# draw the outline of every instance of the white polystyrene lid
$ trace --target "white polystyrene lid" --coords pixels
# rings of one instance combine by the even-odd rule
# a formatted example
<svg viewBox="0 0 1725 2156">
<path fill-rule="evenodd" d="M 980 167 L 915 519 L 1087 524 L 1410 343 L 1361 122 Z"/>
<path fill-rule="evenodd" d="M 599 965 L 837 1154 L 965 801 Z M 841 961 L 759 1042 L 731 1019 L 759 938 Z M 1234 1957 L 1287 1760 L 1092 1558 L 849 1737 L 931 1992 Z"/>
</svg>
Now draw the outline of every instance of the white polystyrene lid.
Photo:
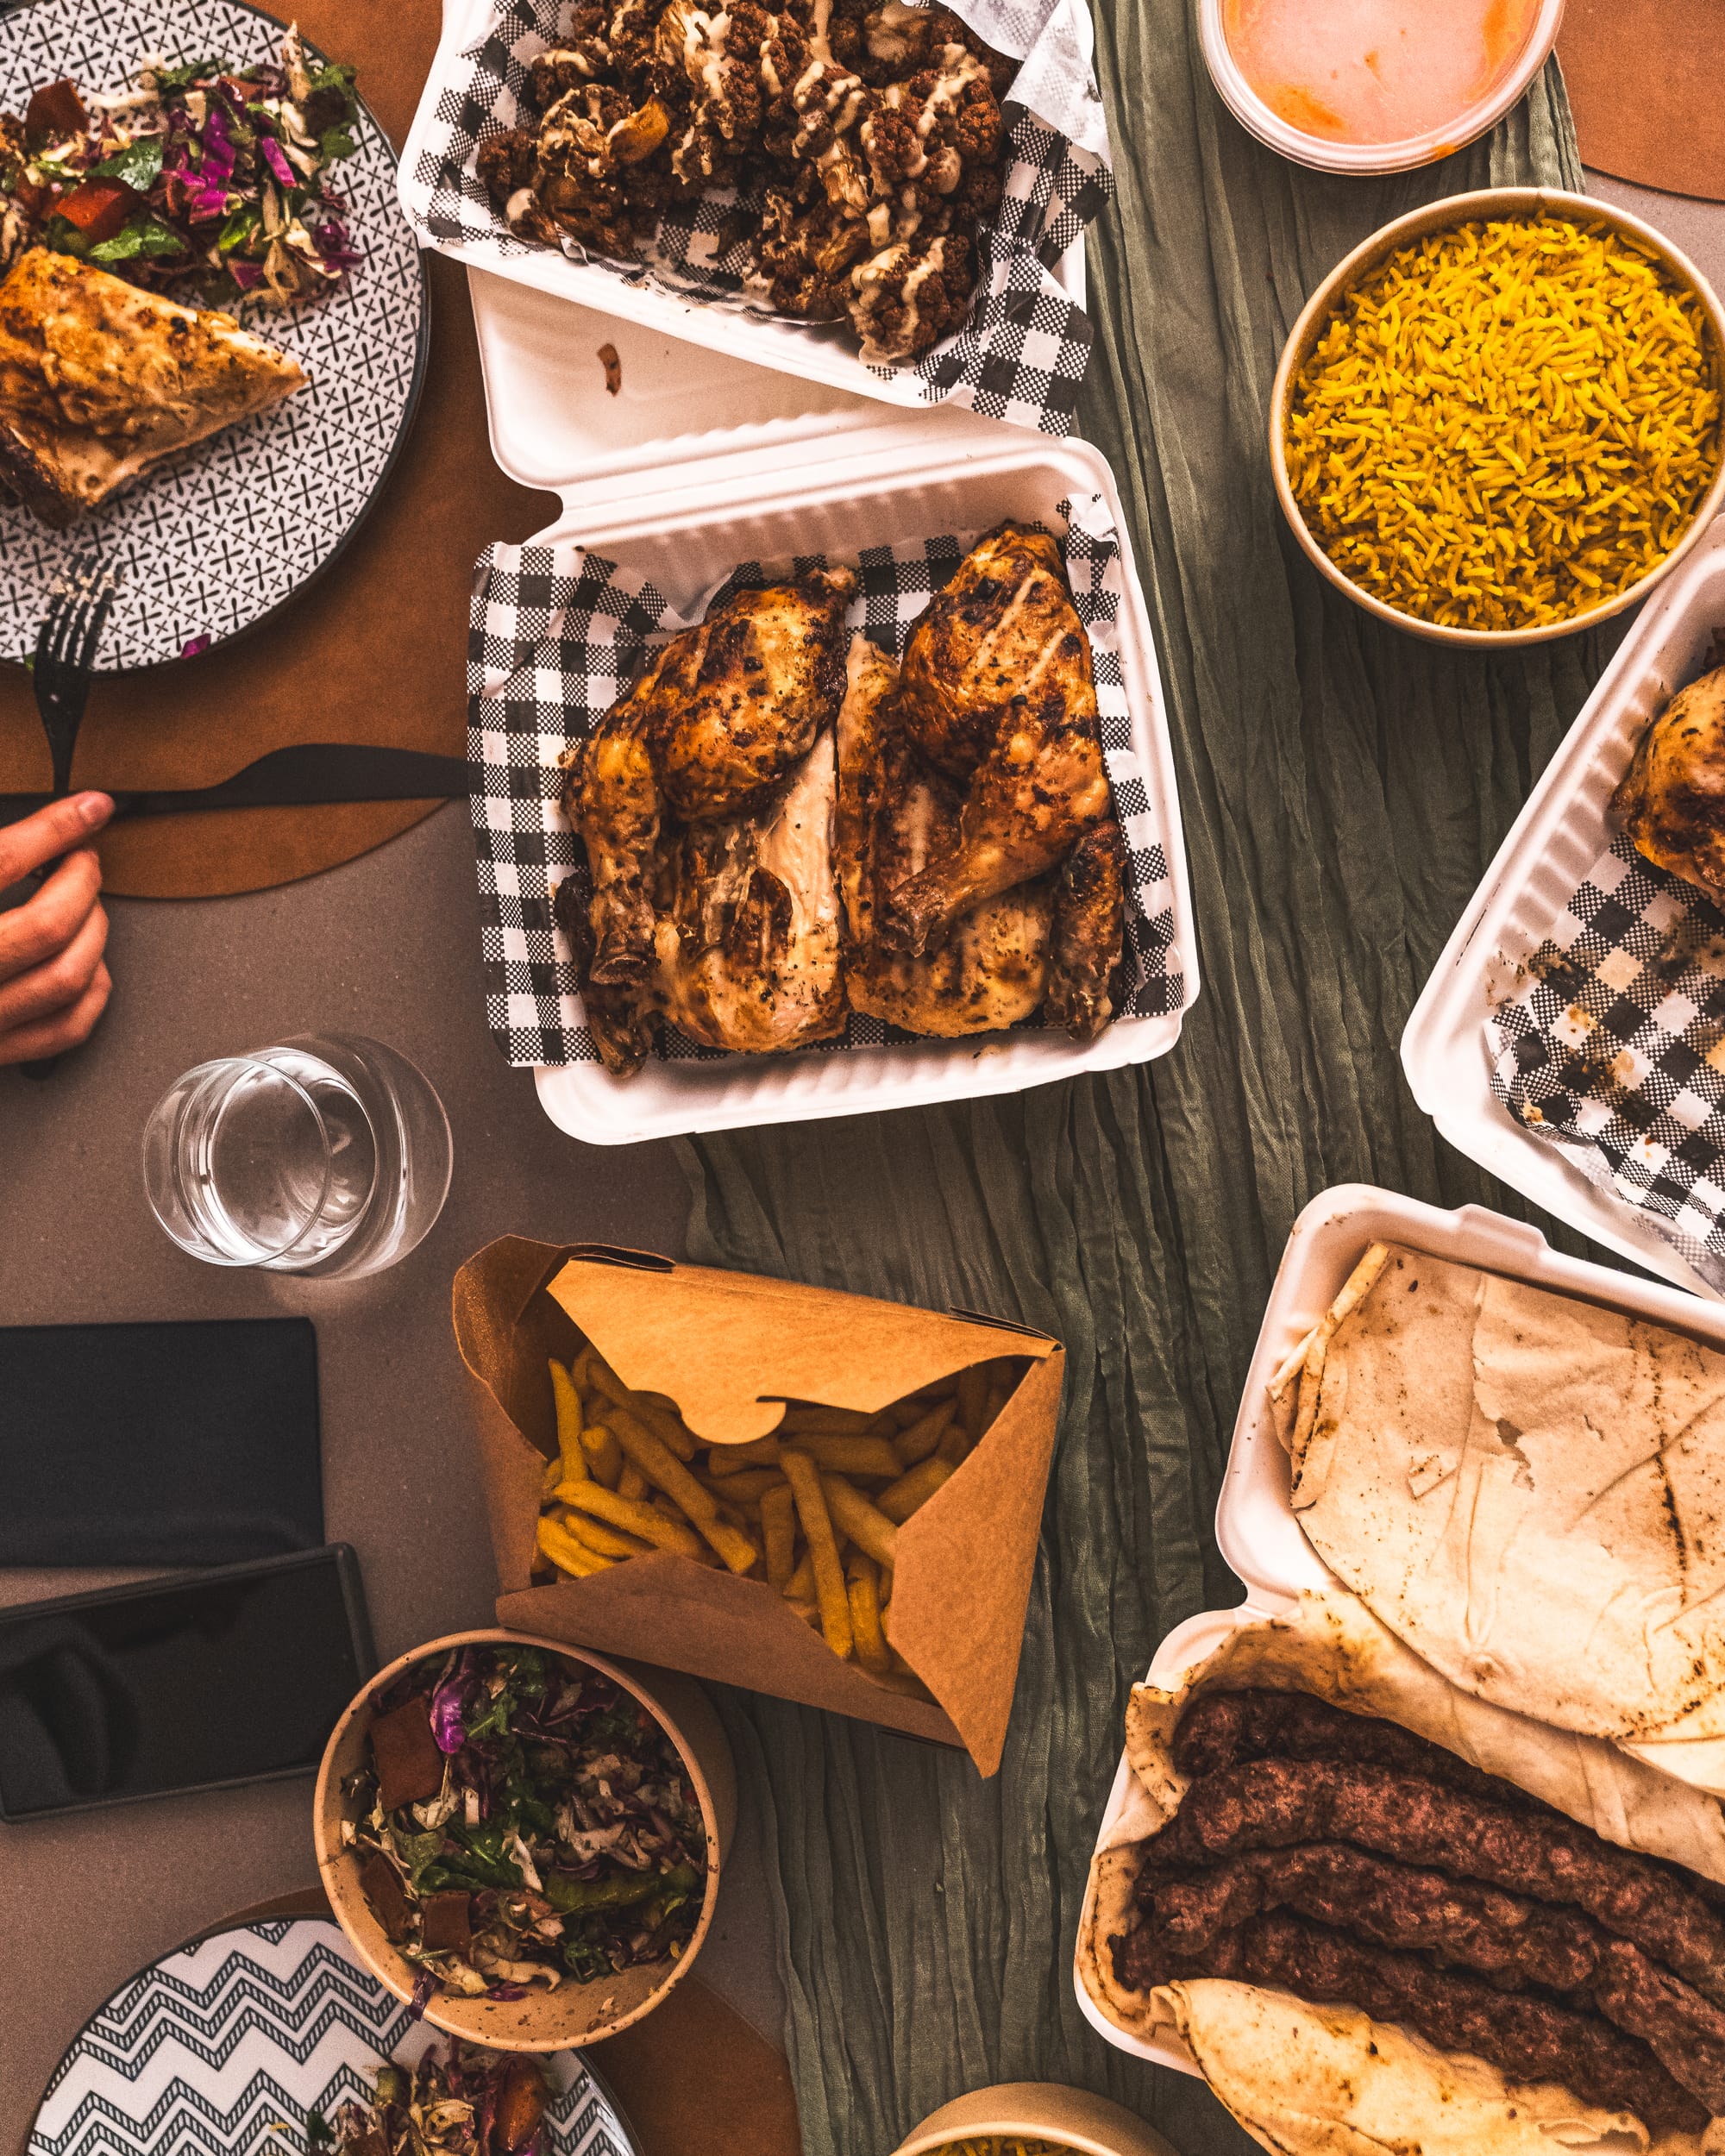
<svg viewBox="0 0 1725 2156">
<path fill-rule="evenodd" d="M 526 486 L 560 494 L 571 507 L 675 494 L 701 465 L 749 451 L 759 467 L 790 471 L 850 444 L 848 436 L 914 427 L 927 438 L 931 455 L 1022 432 L 951 406 L 902 413 L 869 398 L 734 358 L 470 266 L 469 286 L 485 379 L 492 453 L 501 469 Z"/>
</svg>

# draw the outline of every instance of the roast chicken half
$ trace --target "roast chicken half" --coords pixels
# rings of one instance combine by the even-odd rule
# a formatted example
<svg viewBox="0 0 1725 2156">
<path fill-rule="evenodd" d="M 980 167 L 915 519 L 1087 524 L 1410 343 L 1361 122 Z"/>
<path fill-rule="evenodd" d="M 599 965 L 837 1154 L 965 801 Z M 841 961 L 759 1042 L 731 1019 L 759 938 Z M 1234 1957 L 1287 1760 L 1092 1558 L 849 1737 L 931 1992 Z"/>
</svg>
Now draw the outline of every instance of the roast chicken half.
<svg viewBox="0 0 1725 2156">
<path fill-rule="evenodd" d="M 1051 538 L 1007 525 L 981 541 L 912 631 L 903 666 L 844 625 L 856 579 L 838 568 L 731 596 L 699 626 L 670 639 L 570 761 L 564 804 L 585 851 L 587 875 L 560 887 L 556 912 L 576 953 L 590 1031 L 606 1068 L 622 1076 L 638 1069 L 665 1020 L 712 1048 L 757 1052 L 798 1049 L 837 1037 L 855 1010 L 912 1032 L 951 1037 L 1007 1028 L 1040 1010 L 1081 1040 L 1106 1025 L 1124 939 L 1123 850 L 1102 765 L 1089 649 Z"/>
<path fill-rule="evenodd" d="M 1683 689 L 1648 726 L 1610 802 L 1637 849 L 1654 863 L 1701 889 L 1716 906 L 1725 909 L 1725 665 L 1715 668 Z"/>
</svg>

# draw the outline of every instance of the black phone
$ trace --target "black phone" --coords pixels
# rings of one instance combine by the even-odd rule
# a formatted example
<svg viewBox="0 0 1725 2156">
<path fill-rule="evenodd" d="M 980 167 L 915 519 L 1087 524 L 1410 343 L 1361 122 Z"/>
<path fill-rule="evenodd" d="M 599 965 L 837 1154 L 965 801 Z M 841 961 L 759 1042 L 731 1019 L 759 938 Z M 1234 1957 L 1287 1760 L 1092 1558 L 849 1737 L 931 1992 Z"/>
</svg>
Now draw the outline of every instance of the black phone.
<svg viewBox="0 0 1725 2156">
<path fill-rule="evenodd" d="M 377 1666 L 357 1561 L 348 1545 L 335 1545 L 0 1610 L 0 1819 L 11 1822 L 159 1796 L 290 1777 L 316 1770 L 334 1723 Z"/>
</svg>

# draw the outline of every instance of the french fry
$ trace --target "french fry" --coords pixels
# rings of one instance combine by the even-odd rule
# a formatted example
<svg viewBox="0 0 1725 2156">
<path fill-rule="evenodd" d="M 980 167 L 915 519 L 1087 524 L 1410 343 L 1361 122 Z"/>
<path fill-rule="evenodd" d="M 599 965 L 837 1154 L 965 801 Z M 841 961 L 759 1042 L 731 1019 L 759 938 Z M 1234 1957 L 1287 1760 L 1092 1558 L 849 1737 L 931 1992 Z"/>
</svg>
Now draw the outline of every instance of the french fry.
<svg viewBox="0 0 1725 2156">
<path fill-rule="evenodd" d="M 708 1456 L 708 1471 L 717 1476 L 729 1476 L 758 1465 L 778 1466 L 781 1449 L 779 1439 L 768 1438 L 741 1444 L 710 1446 Z"/>
<path fill-rule="evenodd" d="M 718 1517 L 718 1501 L 697 1480 L 669 1449 L 630 1411 L 620 1407 L 612 1410 L 612 1423 L 621 1448 L 648 1481 L 670 1497 L 734 1573 L 746 1573 L 759 1561 L 760 1552 L 750 1538 Z"/>
<path fill-rule="evenodd" d="M 984 1429 L 992 1428 L 1011 1395 L 1010 1388 L 998 1382 L 991 1387 L 985 1407 Z"/>
<path fill-rule="evenodd" d="M 819 1629 L 820 1623 L 819 1606 L 813 1601 L 787 1597 L 787 1604 L 793 1613 L 812 1629 Z"/>
<path fill-rule="evenodd" d="M 864 1477 L 882 1476 L 895 1480 L 904 1466 L 894 1445 L 879 1435 L 813 1435 L 800 1440 L 799 1449 L 806 1451 L 823 1470 Z"/>
<path fill-rule="evenodd" d="M 951 1467 L 957 1467 L 967 1457 L 974 1445 L 967 1425 L 961 1416 L 950 1423 L 941 1436 L 933 1455 Z"/>
<path fill-rule="evenodd" d="M 959 1417 L 964 1426 L 969 1445 L 974 1446 L 982 1433 L 992 1370 L 991 1365 L 982 1363 L 959 1372 L 957 1381 L 957 1393 Z"/>
<path fill-rule="evenodd" d="M 846 1589 L 821 1476 L 812 1458 L 794 1448 L 786 1448 L 781 1457 L 785 1475 L 793 1490 L 802 1529 L 809 1545 L 809 1553 L 823 1634 L 831 1650 L 843 1659 L 850 1658 L 853 1639 Z"/>
<path fill-rule="evenodd" d="M 762 1493 L 760 1502 L 766 1571 L 768 1583 L 781 1594 L 786 1592 L 794 1570 L 794 1556 L 796 1526 L 794 1496 L 789 1483 L 775 1476 L 772 1489 Z"/>
<path fill-rule="evenodd" d="M 557 1521 L 543 1516 L 536 1525 L 537 1548 L 561 1570 L 575 1577 L 586 1577 L 609 1568 L 612 1560 L 591 1550 L 574 1538 Z"/>
<path fill-rule="evenodd" d="M 808 1550 L 805 1549 L 786 1583 L 783 1591 L 787 1600 L 794 1602 L 803 1601 L 813 1604 L 815 1591 L 812 1558 Z"/>
<path fill-rule="evenodd" d="M 542 1503 L 549 1498 L 564 1476 L 565 1464 L 561 1454 L 546 1460 L 542 1477 L 541 1495 Z"/>
<path fill-rule="evenodd" d="M 950 1396 L 919 1417 L 915 1421 L 901 1430 L 895 1441 L 895 1451 L 906 1465 L 913 1465 L 932 1454 L 953 1420 L 957 1405 Z"/>
<path fill-rule="evenodd" d="M 879 1574 L 873 1561 L 859 1551 L 852 1554 L 846 1564 L 847 1592 L 856 1660 L 873 1676 L 885 1675 L 890 1668 L 888 1651 L 881 1624 L 879 1597 Z"/>
<path fill-rule="evenodd" d="M 615 1435 L 604 1421 L 594 1420 L 585 1426 L 581 1433 L 581 1446 L 594 1480 L 612 1490 L 617 1489 L 624 1458 Z"/>
<path fill-rule="evenodd" d="M 554 1358 L 549 1361 L 555 1415 L 557 1439 L 563 1470 L 561 1480 L 584 1479 L 588 1472 L 580 1444 L 583 1420 L 580 1395 L 567 1369 Z"/>
<path fill-rule="evenodd" d="M 706 1554 L 703 1541 L 687 1524 L 670 1520 L 647 1503 L 624 1499 L 598 1482 L 563 1486 L 569 1493 L 567 1501 L 576 1509 L 636 1536 L 656 1548 L 703 1559 Z"/>
<path fill-rule="evenodd" d="M 869 1413 L 822 1406 L 788 1406 L 779 1429 L 787 1436 L 825 1435 L 865 1435 L 873 1419 Z"/>
<path fill-rule="evenodd" d="M 632 1462 L 625 1459 L 621 1468 L 617 1484 L 618 1494 L 630 1499 L 641 1499 L 648 1495 L 649 1486 L 644 1475 Z"/>
<path fill-rule="evenodd" d="M 563 1530 L 594 1552 L 615 1559 L 650 1553 L 653 1545 L 637 1537 L 624 1532 L 580 1512 L 562 1499 L 563 1510 L 558 1523 Z"/>
<path fill-rule="evenodd" d="M 831 1523 L 877 1563 L 890 1567 L 895 1563 L 896 1526 L 841 1476 L 821 1475 L 820 1486 Z"/>
<path fill-rule="evenodd" d="M 949 1377 L 921 1389 L 894 1403 L 885 1412 L 893 1417 L 900 1429 L 909 1428 L 943 1402 L 953 1399 L 954 1382 Z"/>
<path fill-rule="evenodd" d="M 876 1507 L 894 1524 L 902 1526 L 950 1476 L 954 1470 L 945 1460 L 932 1456 L 915 1465 L 896 1482 L 880 1492 L 874 1500 Z"/>
<path fill-rule="evenodd" d="M 723 1478 L 710 1474 L 699 1478 L 719 1501 L 742 1504 L 757 1501 L 771 1489 L 784 1487 L 782 1475 L 776 1468 L 762 1467 L 745 1470 Z"/>
<path fill-rule="evenodd" d="M 677 1418 L 655 1404 L 653 1401 L 627 1388 L 603 1362 L 595 1357 L 593 1366 L 593 1385 L 615 1408 L 627 1412 L 659 1438 L 660 1441 L 680 1459 L 686 1462 L 693 1457 L 698 1442 Z"/>
</svg>

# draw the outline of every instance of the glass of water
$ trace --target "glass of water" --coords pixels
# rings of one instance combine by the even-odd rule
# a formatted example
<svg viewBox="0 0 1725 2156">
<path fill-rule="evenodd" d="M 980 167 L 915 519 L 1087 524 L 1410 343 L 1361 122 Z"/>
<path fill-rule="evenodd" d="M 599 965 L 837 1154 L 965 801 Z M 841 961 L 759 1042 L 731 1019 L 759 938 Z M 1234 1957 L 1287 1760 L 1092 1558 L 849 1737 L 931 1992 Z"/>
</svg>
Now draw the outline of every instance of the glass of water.
<svg viewBox="0 0 1725 2156">
<path fill-rule="evenodd" d="M 413 1063 L 382 1044 L 354 1035 L 302 1036 L 250 1054 L 202 1063 L 179 1079 L 153 1110 L 143 1139 L 146 1192 L 157 1219 L 179 1246 L 207 1263 L 315 1275 L 354 1277 L 383 1270 L 417 1246 L 441 1213 L 451 1178 L 452 1150 L 448 1118 L 434 1089 Z"/>
</svg>

